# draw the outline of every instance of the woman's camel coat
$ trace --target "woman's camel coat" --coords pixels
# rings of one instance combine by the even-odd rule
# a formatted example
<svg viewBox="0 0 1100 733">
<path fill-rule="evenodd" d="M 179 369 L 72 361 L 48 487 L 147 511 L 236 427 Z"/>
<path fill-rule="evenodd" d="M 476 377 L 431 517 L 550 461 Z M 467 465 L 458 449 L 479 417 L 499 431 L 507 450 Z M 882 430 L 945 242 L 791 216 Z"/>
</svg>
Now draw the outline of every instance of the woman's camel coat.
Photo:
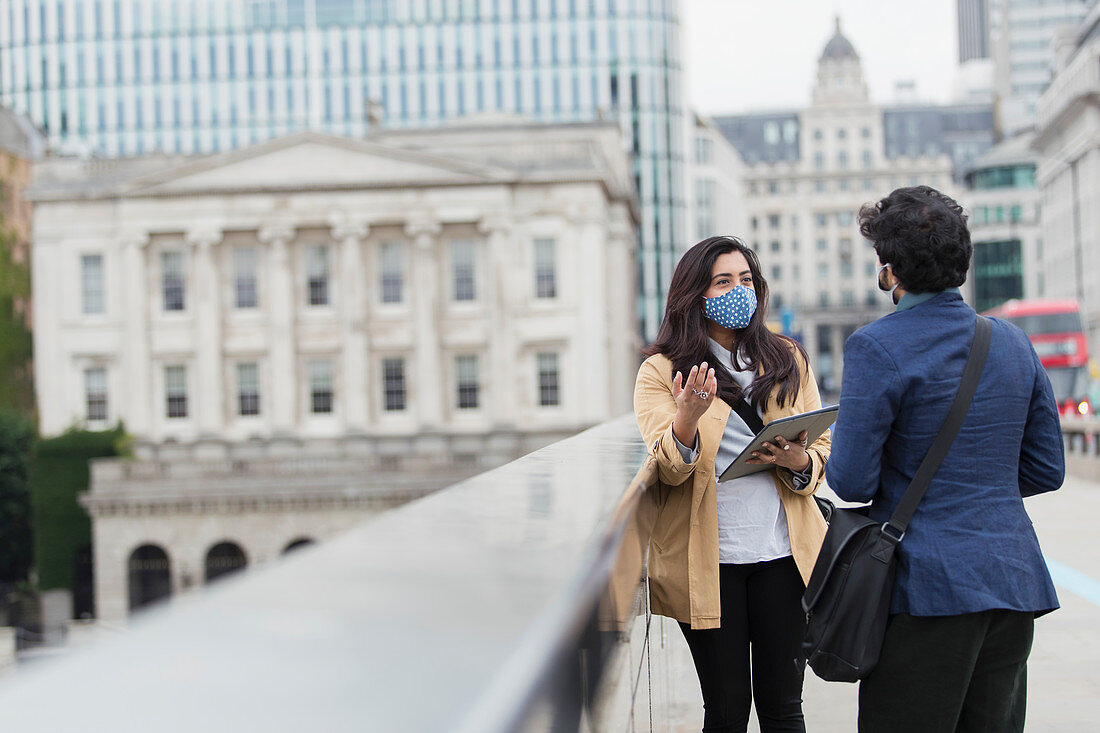
<svg viewBox="0 0 1100 733">
<path fill-rule="evenodd" d="M 720 627 L 719 556 L 715 458 L 732 408 L 716 397 L 698 424 L 700 454 L 693 464 L 684 463 L 671 431 L 677 408 L 672 393 L 673 365 L 665 355 L 653 355 L 641 365 L 636 382 L 634 408 L 640 430 L 658 469 L 658 513 L 651 537 L 648 566 L 652 612 L 690 624 L 695 630 Z M 805 582 L 809 577 L 823 540 L 827 526 L 812 496 L 824 479 L 824 468 L 831 449 L 828 431 L 808 448 L 813 474 L 805 489 L 795 489 L 791 472 L 781 468 L 771 470 L 786 515 L 793 558 Z M 802 368 L 802 385 L 793 402 L 779 408 L 772 393 L 766 402 L 763 417 L 765 425 L 775 419 L 821 408 L 820 398 L 814 377 L 800 352 L 794 353 Z"/>
</svg>

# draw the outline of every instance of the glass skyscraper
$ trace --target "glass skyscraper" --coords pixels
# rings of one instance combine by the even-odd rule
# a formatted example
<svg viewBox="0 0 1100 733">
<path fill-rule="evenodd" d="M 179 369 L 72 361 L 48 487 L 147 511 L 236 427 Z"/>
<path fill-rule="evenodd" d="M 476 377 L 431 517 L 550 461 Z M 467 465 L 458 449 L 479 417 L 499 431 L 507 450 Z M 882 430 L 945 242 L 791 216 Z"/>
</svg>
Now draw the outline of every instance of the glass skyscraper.
<svg viewBox="0 0 1100 733">
<path fill-rule="evenodd" d="M 103 156 L 130 156 L 153 152 L 206 153 L 232 149 L 307 128 L 351 136 L 366 135 L 374 125 L 389 128 L 429 127 L 477 113 L 508 112 L 547 122 L 571 122 L 607 118 L 618 119 L 633 150 L 635 181 L 643 210 L 638 268 L 640 327 L 647 338 L 655 334 L 683 223 L 679 4 L 677 0 L 0 0 L 0 102 L 42 125 L 54 147 L 86 149 Z"/>
</svg>

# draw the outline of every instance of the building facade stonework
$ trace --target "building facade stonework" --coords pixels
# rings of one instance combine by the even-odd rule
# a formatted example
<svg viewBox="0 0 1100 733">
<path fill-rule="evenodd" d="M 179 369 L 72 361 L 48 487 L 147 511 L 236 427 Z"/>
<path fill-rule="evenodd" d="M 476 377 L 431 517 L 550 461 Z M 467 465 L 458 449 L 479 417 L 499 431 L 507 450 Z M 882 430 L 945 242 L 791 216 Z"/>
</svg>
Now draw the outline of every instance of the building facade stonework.
<svg viewBox="0 0 1100 733">
<path fill-rule="evenodd" d="M 1095 103 L 1100 91 L 1100 6 L 1095 6 L 1073 35 L 1070 47 L 1065 49 L 1063 65 L 1057 68 L 1049 86 L 1038 100 L 1038 122 L 1033 147 L 1040 158 L 1036 175 L 1042 206 L 1042 252 L 1040 257 L 1045 285 L 1043 294 L 1049 297 L 1077 299 L 1081 305 L 1090 352 L 1095 355 L 1100 349 L 1100 251 L 1095 244 L 1100 238 L 1100 221 L 1097 217 L 1095 203 L 1100 195 L 1100 111 Z"/>
<path fill-rule="evenodd" d="M 870 102 L 859 56 L 838 24 L 834 34 L 821 53 L 812 104 L 804 109 L 722 117 L 715 120 L 746 161 L 743 171 L 747 227 L 742 237 L 757 251 L 771 294 L 771 314 L 779 326 L 800 340 L 808 352 L 827 400 L 837 398 L 843 366 L 843 343 L 854 330 L 890 311 L 890 297 L 877 289 L 877 256 L 858 230 L 857 213 L 863 204 L 878 200 L 897 187 L 925 184 L 953 194 L 955 159 L 979 152 L 979 137 L 951 135 L 946 127 L 957 117 L 982 122 L 988 110 L 962 108 L 949 111 L 920 108 L 885 108 Z"/>
<path fill-rule="evenodd" d="M 651 339 L 656 335 L 680 240 L 684 236 L 682 67 L 679 0 L 628 4 L 612 0 L 524 2 L 477 0 L 457 2 L 394 2 L 390 0 L 95 0 L 0 0 L 0 101 L 46 130 L 50 144 L 62 150 L 86 150 L 108 157 L 161 153 L 198 154 L 238 149 L 307 129 L 358 138 L 386 129 L 429 129 L 484 113 L 512 113 L 549 124 L 617 120 L 628 139 L 640 208 L 635 327 Z"/>
<path fill-rule="evenodd" d="M 500 119 L 432 132 L 391 133 L 363 141 L 306 132 L 216 156 L 48 161 L 36 176 L 34 230 L 35 365 L 41 430 L 53 435 L 74 424 L 94 428 L 122 422 L 135 439 L 136 467 L 123 460 L 97 463 L 85 504 L 94 518 L 97 601 L 101 617 L 117 619 L 128 609 L 122 587 L 146 584 L 149 593 L 192 586 L 222 565 L 266 560 L 295 539 L 316 539 L 376 510 L 444 485 L 629 410 L 638 343 L 634 325 L 636 210 L 629 159 L 615 124 L 538 125 Z M 145 571 L 164 566 L 169 576 L 150 579 Z M 290 466 L 272 476 L 270 464 Z"/>
</svg>

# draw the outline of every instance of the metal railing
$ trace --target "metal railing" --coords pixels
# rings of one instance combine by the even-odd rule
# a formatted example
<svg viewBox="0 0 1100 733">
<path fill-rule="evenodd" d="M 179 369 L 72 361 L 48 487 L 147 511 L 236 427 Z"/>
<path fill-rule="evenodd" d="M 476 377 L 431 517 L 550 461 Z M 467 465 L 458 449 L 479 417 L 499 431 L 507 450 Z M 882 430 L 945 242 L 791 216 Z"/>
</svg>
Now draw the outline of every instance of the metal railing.
<svg viewBox="0 0 1100 733">
<path fill-rule="evenodd" d="M 1066 452 L 1066 465 L 1067 473 L 1085 479 L 1100 480 L 1100 419 L 1090 418 L 1064 418 L 1061 423 Z"/>
<path fill-rule="evenodd" d="M 640 711 L 654 695 L 648 644 L 650 624 L 642 580 L 651 514 L 640 508 L 656 478 L 632 417 L 626 415 L 385 514 L 323 544 L 132 619 L 128 631 L 15 673 L 0 685 L 0 722 L 5 730 L 68 731 L 89 726 L 117 731 L 415 731 L 479 733 L 555 730 L 649 730 Z"/>
</svg>

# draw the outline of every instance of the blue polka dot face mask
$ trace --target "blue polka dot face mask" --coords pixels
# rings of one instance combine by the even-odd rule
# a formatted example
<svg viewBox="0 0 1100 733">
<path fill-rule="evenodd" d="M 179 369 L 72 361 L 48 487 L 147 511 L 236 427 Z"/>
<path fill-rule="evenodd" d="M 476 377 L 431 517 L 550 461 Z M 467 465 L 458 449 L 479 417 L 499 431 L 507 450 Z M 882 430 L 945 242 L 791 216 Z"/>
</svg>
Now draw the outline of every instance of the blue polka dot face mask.
<svg viewBox="0 0 1100 733">
<path fill-rule="evenodd" d="M 751 321 L 757 307 L 758 301 L 755 291 L 752 287 L 736 286 L 719 296 L 707 299 L 704 295 L 706 317 L 725 328 L 733 330 L 746 328 Z"/>
</svg>

